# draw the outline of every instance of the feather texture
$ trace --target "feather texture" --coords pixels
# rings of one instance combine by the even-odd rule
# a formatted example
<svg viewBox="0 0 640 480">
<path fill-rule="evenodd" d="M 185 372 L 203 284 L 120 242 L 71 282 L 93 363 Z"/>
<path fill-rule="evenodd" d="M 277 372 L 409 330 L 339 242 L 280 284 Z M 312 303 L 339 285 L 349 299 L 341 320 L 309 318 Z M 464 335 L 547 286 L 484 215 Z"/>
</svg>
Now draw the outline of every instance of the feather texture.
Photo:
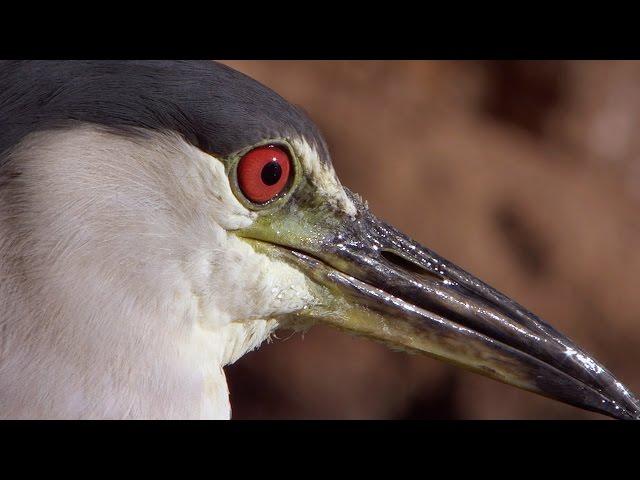
<svg viewBox="0 0 640 480">
<path fill-rule="evenodd" d="M 141 131 L 141 135 L 123 136 L 97 125 L 77 125 L 73 128 L 38 131 L 28 135 L 8 156 L 0 182 L 0 325 L 0 415 L 9 418 L 229 418 L 230 412 L 228 393 L 222 367 L 263 342 L 277 326 L 276 314 L 296 311 L 314 302 L 303 275 L 295 269 L 255 252 L 249 245 L 228 232 L 251 224 L 256 214 L 243 207 L 233 195 L 222 162 L 188 143 L 178 133 Z"/>
</svg>

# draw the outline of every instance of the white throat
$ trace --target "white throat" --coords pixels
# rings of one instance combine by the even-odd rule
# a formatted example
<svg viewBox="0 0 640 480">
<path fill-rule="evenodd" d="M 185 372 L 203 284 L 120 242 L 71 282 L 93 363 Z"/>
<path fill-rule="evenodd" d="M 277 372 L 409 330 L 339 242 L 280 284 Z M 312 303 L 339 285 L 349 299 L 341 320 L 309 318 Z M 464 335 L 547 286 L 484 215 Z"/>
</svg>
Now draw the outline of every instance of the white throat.
<svg viewBox="0 0 640 480">
<path fill-rule="evenodd" d="M 10 418 L 230 418 L 228 392 L 222 367 L 265 341 L 277 326 L 274 314 L 299 310 L 312 302 L 304 276 L 296 270 L 257 253 L 229 231 L 250 225 L 256 215 L 242 206 L 232 194 L 222 162 L 170 134 L 125 137 L 93 126 L 31 134 L 12 153 L 8 167 L 0 173 L 0 416 Z"/>
</svg>

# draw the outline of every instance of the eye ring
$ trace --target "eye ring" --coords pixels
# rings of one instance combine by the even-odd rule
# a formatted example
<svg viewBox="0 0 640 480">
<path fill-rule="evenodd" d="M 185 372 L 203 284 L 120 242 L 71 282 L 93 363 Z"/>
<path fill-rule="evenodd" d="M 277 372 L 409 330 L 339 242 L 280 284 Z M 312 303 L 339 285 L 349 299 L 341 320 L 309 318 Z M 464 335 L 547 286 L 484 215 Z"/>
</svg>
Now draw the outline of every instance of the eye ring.
<svg viewBox="0 0 640 480">
<path fill-rule="evenodd" d="M 236 176 L 239 189 L 243 196 L 253 205 L 262 206 L 270 203 L 287 191 L 291 185 L 292 171 L 292 160 L 287 148 L 274 144 L 266 144 L 252 149 L 243 155 L 239 160 L 236 167 Z"/>
</svg>

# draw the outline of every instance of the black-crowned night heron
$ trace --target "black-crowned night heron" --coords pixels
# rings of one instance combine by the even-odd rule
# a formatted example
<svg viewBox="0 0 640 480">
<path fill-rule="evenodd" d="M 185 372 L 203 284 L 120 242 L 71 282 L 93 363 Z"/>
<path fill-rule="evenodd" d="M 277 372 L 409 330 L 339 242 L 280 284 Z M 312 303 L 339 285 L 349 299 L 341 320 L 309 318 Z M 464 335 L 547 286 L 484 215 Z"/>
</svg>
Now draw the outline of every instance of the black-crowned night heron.
<svg viewBox="0 0 640 480">
<path fill-rule="evenodd" d="M 230 408 L 223 367 L 264 342 L 279 326 L 303 330 L 318 321 L 379 340 L 395 348 L 429 354 L 521 388 L 617 418 L 639 418 L 640 404 L 618 380 L 575 344 L 510 299 L 373 216 L 364 201 L 341 185 L 333 170 L 325 140 L 307 116 L 273 92 L 230 68 L 208 61 L 45 61 L 1 63 L 0 73 L 0 416 L 7 418 L 229 418 Z"/>
</svg>

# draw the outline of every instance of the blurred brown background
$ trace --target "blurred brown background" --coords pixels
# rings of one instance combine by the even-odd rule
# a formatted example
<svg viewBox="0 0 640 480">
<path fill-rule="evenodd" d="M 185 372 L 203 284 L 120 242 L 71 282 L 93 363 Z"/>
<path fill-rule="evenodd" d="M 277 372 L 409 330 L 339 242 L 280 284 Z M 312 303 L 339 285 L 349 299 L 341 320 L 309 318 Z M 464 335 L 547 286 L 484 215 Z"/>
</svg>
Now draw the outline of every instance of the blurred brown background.
<svg viewBox="0 0 640 480">
<path fill-rule="evenodd" d="M 636 278 L 640 271 L 640 134 L 640 62 L 551 61 L 547 62 L 411 61 L 231 61 L 224 62 L 269 86 L 290 101 L 303 107 L 320 127 L 328 141 L 336 170 L 344 184 L 367 199 L 373 212 L 539 314 L 593 354 L 633 390 L 640 393 L 640 297 L 636 290 Z M 234 418 L 456 419 L 603 418 L 423 357 L 392 352 L 378 344 L 318 326 L 303 336 L 280 333 L 281 340 L 266 345 L 227 368 Z"/>
</svg>

